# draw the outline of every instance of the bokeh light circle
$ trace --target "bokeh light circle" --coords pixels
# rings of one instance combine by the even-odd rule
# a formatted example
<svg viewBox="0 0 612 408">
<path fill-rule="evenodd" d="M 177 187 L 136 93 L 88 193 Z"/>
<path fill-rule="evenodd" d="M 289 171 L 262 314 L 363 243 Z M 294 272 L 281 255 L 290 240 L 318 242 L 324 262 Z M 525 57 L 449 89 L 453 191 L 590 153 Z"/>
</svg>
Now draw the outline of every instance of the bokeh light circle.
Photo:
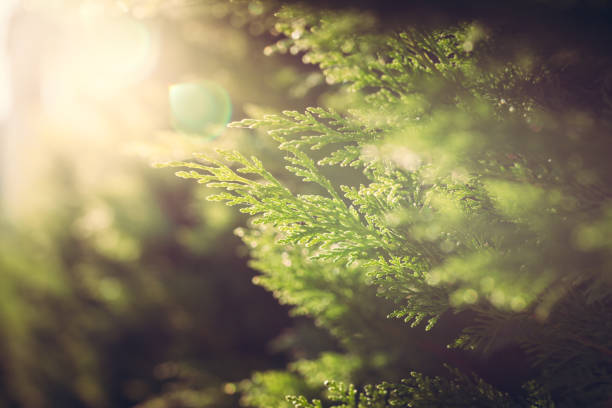
<svg viewBox="0 0 612 408">
<path fill-rule="evenodd" d="M 203 136 L 210 139 L 216 138 L 223 132 L 230 119 L 232 111 L 231 101 L 228 92 L 217 82 L 203 80 L 201 81 L 179 83 L 171 86 L 169 90 L 169 96 L 172 125 L 176 131 Z"/>
</svg>

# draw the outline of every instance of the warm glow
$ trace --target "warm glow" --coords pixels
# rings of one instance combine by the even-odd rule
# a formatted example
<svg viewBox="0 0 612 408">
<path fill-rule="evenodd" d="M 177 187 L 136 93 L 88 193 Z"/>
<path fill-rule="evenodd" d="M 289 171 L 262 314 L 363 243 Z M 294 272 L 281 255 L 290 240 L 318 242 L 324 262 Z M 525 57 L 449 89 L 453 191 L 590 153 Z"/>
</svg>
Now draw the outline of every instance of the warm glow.
<svg viewBox="0 0 612 408">
<path fill-rule="evenodd" d="M 71 40 L 63 42 L 60 49 L 51 58 L 51 74 L 65 80 L 64 85 L 70 84 L 72 88 L 85 92 L 97 97 L 111 97 L 125 87 L 141 80 L 147 76 L 151 69 L 155 60 L 155 49 L 151 31 L 144 23 L 127 18 L 105 19 L 85 16 L 76 21 L 72 21 L 65 27 Z"/>
<path fill-rule="evenodd" d="M 14 7 L 3 7 L 0 11 L 0 37 L 7 46 L 0 52 L 0 74 L 0 102 L 0 117 L 6 117 L 6 126 L 0 138 L 0 170 L 1 202 L 7 215 L 22 212 L 25 202 L 29 206 L 46 195 L 39 191 L 46 183 L 43 176 L 49 172 L 50 160 L 58 154 L 74 162 L 76 177 L 87 184 L 96 183 L 110 164 L 121 160 L 122 143 L 151 133 L 161 123 L 152 118 L 164 117 L 159 97 L 153 109 L 141 103 L 151 97 L 142 93 L 146 80 L 150 91 L 160 85 L 152 75 L 158 61 L 160 42 L 152 22 L 133 18 L 125 8 L 110 8 L 102 2 L 84 2 L 80 3 L 21 1 Z"/>
</svg>

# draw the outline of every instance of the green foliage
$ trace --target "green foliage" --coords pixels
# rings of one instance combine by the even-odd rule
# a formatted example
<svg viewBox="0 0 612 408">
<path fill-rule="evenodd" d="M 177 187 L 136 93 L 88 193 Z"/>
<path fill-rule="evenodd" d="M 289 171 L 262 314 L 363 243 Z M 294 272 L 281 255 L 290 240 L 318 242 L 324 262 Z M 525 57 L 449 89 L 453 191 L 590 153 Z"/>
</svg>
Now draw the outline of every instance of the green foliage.
<svg viewBox="0 0 612 408">
<path fill-rule="evenodd" d="M 498 391 L 478 377 L 463 375 L 455 370 L 450 370 L 454 378 L 448 379 L 439 377 L 429 378 L 414 372 L 410 373 L 410 377 L 403 380 L 398 384 L 382 383 L 374 386 L 369 385 L 360 390 L 351 385 L 347 386 L 342 383 L 328 382 L 326 385 L 329 391 L 329 399 L 333 407 L 346 408 L 370 408 L 403 407 L 425 408 L 434 406 L 455 407 L 496 407 L 511 408 L 519 406 L 529 406 L 533 408 L 553 408 L 554 404 L 547 398 L 542 399 L 537 390 L 531 390 L 526 400 L 518 401 L 507 394 Z M 303 397 L 290 396 L 286 398 L 292 403 L 294 408 L 322 408 L 320 400 L 313 400 L 311 404 Z"/>
<path fill-rule="evenodd" d="M 324 403 L 291 396 L 288 401 L 295 407 L 323 407 L 449 406 L 534 407 L 602 405 L 612 392 L 610 326 L 612 249 L 609 238 L 611 202 L 610 109 L 608 87 L 588 100 L 578 97 L 579 89 L 596 80 L 606 84 L 609 58 L 596 53 L 588 54 L 589 65 L 579 59 L 562 57 L 588 52 L 573 45 L 535 41 L 517 46 L 502 28 L 489 26 L 486 21 L 467 21 L 441 29 L 414 27 L 386 33 L 372 15 L 362 12 L 312 10 L 298 5 L 281 7 L 275 29 L 286 36 L 265 51 L 301 54 L 303 62 L 319 65 L 329 85 L 335 84 L 336 108 L 311 108 L 232 123 L 232 127 L 266 130 L 286 155 L 287 170 L 308 185 L 308 194 L 290 190 L 285 174 L 268 171 L 259 159 L 231 151 L 218 151 L 220 158 L 196 154 L 198 161 L 161 164 L 189 168 L 176 174 L 225 191 L 208 197 L 214 201 L 223 201 L 252 216 L 250 229 L 237 231 L 251 250 L 254 267 L 263 273 L 254 281 L 272 291 L 280 301 L 294 306 L 294 313 L 310 316 L 339 338 L 348 355 L 358 356 L 382 380 L 389 378 L 394 361 L 373 362 L 372 350 L 388 350 L 376 324 L 388 314 L 429 330 L 455 312 L 471 316 L 452 346 L 486 356 L 515 344 L 525 351 L 533 368 L 520 391 L 504 392 L 478 378 L 452 369 L 452 378 L 413 374 L 407 380 L 362 388 L 330 382 Z M 278 406 L 253 391 L 245 387 L 245 403 L 256 406 Z M 325 373 L 361 380 L 358 364 L 350 373 Z M 299 362 L 296 369 L 305 377 L 318 376 L 304 364 Z M 354 173 L 348 182 L 342 181 L 343 167 Z M 372 300 L 373 292 L 394 305 L 390 312 L 384 300 Z M 269 395 L 278 395 L 278 380 Z M 579 74 L 567 80 L 569 71 Z"/>
<path fill-rule="evenodd" d="M 251 380 L 242 382 L 239 388 L 244 394 L 242 401 L 244 405 L 277 408 L 291 408 L 291 404 L 285 401 L 284 396 L 288 393 L 305 393 L 307 390 L 302 380 L 294 374 L 281 371 L 269 371 L 255 373 Z"/>
</svg>

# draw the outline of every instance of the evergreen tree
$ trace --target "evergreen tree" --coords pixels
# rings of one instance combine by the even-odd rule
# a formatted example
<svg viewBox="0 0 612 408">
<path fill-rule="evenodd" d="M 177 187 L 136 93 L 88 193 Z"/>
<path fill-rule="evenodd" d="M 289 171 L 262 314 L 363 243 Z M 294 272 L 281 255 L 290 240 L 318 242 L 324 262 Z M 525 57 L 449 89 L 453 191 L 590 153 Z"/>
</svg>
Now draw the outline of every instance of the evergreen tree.
<svg viewBox="0 0 612 408">
<path fill-rule="evenodd" d="M 250 249 L 253 267 L 262 273 L 253 281 L 273 292 L 280 302 L 294 306 L 294 314 L 310 316 L 339 340 L 341 348 L 290 364 L 286 371 L 259 372 L 239 385 L 246 405 L 261 407 L 546 407 L 605 406 L 612 403 L 612 274 L 612 169 L 611 158 L 612 68 L 602 17 L 611 13 L 607 4 L 557 6 L 546 2 L 523 2 L 508 14 L 492 11 L 490 20 L 479 14 L 385 25 L 377 13 L 344 9 L 324 10 L 297 3 L 278 8 L 274 29 L 284 36 L 265 50 L 266 54 L 289 52 L 320 68 L 330 86 L 321 106 L 235 122 L 232 127 L 255 129 L 277 141 L 290 172 L 305 182 L 297 187 L 281 172 L 270 173 L 259 159 L 231 151 L 196 156 L 196 161 L 161 164 L 188 168 L 176 174 L 222 190 L 208 199 L 234 205 L 253 217 L 248 228 L 236 230 Z M 531 8 L 551 19 L 539 25 L 520 19 Z M 518 363 L 506 366 L 508 354 Z"/>
</svg>

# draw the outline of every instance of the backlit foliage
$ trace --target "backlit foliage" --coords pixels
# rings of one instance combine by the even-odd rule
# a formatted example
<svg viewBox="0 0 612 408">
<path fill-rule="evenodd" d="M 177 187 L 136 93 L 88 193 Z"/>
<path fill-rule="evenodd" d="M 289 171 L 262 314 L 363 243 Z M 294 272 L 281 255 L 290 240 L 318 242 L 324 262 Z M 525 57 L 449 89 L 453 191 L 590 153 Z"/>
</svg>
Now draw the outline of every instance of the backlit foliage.
<svg viewBox="0 0 612 408">
<path fill-rule="evenodd" d="M 272 291 L 280 301 L 294 306 L 294 312 L 312 317 L 340 340 L 348 356 L 356 362 L 352 374 L 325 370 L 325 360 L 297 363 L 291 373 L 258 374 L 243 387 L 245 404 L 263 407 L 277 406 L 310 407 L 464 406 L 511 407 L 593 406 L 605 403 L 612 392 L 610 307 L 612 251 L 610 115 L 609 57 L 575 43 L 515 42 L 504 29 L 487 25 L 487 21 L 464 21 L 444 27 L 407 27 L 385 31 L 376 17 L 365 12 L 316 10 L 297 5 L 283 7 L 277 12 L 275 29 L 285 36 L 263 52 L 300 55 L 304 63 L 318 65 L 331 87 L 327 106 L 243 120 L 229 126 L 261 130 L 262 137 L 272 136 L 285 156 L 286 169 L 309 186 L 306 193 L 290 188 L 285 174 L 272 174 L 260 160 L 232 151 L 218 151 L 218 155 L 196 155 L 197 161 L 163 164 L 188 168 L 176 174 L 222 190 L 208 199 L 238 206 L 252 217 L 249 228 L 237 231 L 251 250 L 253 266 L 262 273 L 254 282 Z M 454 369 L 439 377 L 403 371 L 404 380 L 386 384 L 386 368 L 394 365 L 376 322 L 390 316 L 427 330 L 461 312 L 471 317 L 452 345 L 479 357 L 518 344 L 533 366 L 520 391 L 503 392 L 470 373 Z M 355 381 L 363 364 L 379 376 L 379 385 L 359 387 L 329 381 L 323 402 L 295 396 L 274 404 L 264 397 L 288 382 L 287 395 L 296 391 L 295 376 L 316 377 L 318 365 L 330 380 Z M 377 345 L 382 354 L 378 362 L 372 353 Z"/>
</svg>

